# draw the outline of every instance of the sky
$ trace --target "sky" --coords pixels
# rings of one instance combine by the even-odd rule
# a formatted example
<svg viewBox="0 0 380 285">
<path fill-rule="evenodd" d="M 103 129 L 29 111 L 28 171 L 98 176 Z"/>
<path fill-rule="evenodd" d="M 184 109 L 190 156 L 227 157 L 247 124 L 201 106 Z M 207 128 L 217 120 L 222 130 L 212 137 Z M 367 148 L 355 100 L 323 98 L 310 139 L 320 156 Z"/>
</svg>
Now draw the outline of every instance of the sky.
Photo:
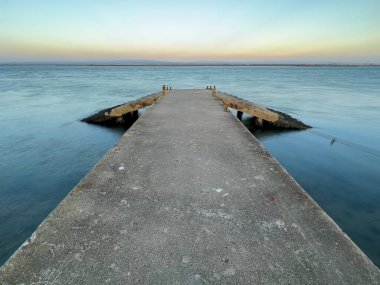
<svg viewBox="0 0 380 285">
<path fill-rule="evenodd" d="M 0 0 L 0 63 L 19 62 L 69 62 L 143 59 L 190 62 L 195 61 L 212 61 L 258 63 L 373 63 L 380 64 L 380 0 L 317 0 L 313 1 L 301 0 L 194 0 L 190 1 L 108 0 Z"/>
</svg>

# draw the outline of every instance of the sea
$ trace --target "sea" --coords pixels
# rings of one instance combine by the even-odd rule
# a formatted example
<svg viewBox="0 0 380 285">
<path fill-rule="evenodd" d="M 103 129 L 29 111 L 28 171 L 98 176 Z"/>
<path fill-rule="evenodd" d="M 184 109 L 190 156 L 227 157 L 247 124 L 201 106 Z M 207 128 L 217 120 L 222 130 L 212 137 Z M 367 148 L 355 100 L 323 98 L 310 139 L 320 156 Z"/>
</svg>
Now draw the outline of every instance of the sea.
<svg viewBox="0 0 380 285">
<path fill-rule="evenodd" d="M 41 65 L 1 65 L 0 70 L 0 266 L 12 255 L 46 217 L 107 151 L 116 143 L 126 130 L 122 127 L 111 128 L 82 123 L 81 119 L 99 110 L 126 102 L 159 91 L 164 84 L 177 88 L 204 88 L 208 85 L 215 85 L 218 89 L 290 115 L 313 127 L 305 131 L 258 130 L 253 127 L 250 117 L 244 116 L 242 120 L 266 148 L 376 265 L 380 267 L 380 67 L 276 66 L 79 66 Z"/>
</svg>

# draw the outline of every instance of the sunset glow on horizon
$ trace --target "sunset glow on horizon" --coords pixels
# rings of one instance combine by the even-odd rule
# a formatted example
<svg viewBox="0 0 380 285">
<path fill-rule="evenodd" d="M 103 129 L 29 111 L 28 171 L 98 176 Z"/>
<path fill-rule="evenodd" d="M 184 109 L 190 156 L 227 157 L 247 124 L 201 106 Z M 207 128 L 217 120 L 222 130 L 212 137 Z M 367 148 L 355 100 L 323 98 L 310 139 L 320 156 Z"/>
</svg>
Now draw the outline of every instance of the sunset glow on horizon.
<svg viewBox="0 0 380 285">
<path fill-rule="evenodd" d="M 73 1 L 21 0 L 17 1 L 3 0 L 0 4 L 0 62 L 57 61 L 88 61 L 142 59 L 177 61 L 220 61 L 259 62 L 362 63 L 380 63 L 380 0 L 347 1 L 325 0 L 311 2 L 298 0 L 280 1 L 225 1 L 194 1 L 190 2 L 170 1 L 149 1 L 93 0 Z"/>
</svg>

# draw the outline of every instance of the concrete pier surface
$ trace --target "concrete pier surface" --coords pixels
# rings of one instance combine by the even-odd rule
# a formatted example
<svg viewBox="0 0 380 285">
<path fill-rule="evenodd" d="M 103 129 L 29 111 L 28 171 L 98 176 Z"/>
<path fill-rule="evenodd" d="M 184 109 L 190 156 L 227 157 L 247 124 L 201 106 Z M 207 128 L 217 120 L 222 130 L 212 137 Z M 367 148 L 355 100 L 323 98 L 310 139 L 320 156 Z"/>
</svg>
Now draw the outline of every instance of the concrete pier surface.
<svg viewBox="0 0 380 285">
<path fill-rule="evenodd" d="M 0 270 L 0 284 L 380 284 L 380 271 L 269 154 L 232 113 L 224 111 L 224 104 L 208 90 L 173 90 L 156 102 L 124 135 L 120 140 L 57 207 L 18 251 Z"/>
</svg>

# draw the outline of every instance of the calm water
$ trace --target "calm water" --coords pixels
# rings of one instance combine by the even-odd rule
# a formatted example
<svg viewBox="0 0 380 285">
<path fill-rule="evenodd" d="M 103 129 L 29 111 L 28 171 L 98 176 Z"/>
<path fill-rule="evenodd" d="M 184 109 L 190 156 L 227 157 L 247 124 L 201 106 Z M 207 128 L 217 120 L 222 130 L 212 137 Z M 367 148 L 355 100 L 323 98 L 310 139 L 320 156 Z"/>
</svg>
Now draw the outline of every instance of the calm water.
<svg viewBox="0 0 380 285">
<path fill-rule="evenodd" d="M 118 104 L 158 91 L 164 83 L 180 88 L 202 88 L 214 83 L 219 89 L 289 114 L 315 127 L 311 131 L 293 132 L 256 132 L 255 134 L 276 159 L 280 161 L 303 187 L 379 267 L 380 259 L 380 68 L 272 67 L 75 67 L 53 66 L 0 66 L 0 265 L 30 236 L 38 225 L 118 139 L 125 129 L 109 129 L 82 123 L 78 120 L 97 110 Z M 330 144 L 331 138 L 336 138 L 335 143 Z"/>
</svg>

